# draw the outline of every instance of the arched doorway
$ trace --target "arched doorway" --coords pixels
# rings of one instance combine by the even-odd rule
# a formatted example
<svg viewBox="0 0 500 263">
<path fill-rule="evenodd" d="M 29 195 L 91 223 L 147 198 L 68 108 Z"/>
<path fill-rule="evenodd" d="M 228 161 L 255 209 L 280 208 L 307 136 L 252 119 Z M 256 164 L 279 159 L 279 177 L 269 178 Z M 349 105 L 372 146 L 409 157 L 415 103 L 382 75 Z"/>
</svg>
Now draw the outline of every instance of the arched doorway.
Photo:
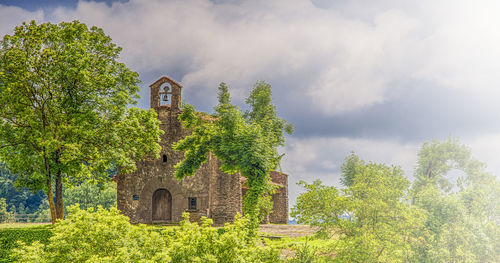
<svg viewBox="0 0 500 263">
<path fill-rule="evenodd" d="M 172 197 L 170 193 L 167 189 L 159 189 L 154 192 L 152 199 L 152 220 L 155 221 L 164 221 L 171 220 L 172 206 Z"/>
</svg>

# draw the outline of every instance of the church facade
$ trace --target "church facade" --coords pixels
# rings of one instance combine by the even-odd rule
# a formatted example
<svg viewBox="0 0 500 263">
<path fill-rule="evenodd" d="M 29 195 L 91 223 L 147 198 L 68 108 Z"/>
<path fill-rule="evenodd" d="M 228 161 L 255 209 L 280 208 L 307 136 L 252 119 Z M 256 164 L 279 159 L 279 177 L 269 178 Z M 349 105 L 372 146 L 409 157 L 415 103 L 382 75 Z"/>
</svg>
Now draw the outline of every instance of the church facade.
<svg viewBox="0 0 500 263">
<path fill-rule="evenodd" d="M 207 160 L 193 176 L 179 180 L 174 177 L 174 165 L 183 159 L 184 153 L 172 150 L 172 145 L 179 140 L 190 134 L 189 130 L 183 128 L 178 119 L 181 110 L 180 106 L 182 86 L 171 78 L 165 76 L 150 85 L 151 96 L 150 98 L 151 108 L 155 109 L 161 122 L 160 127 L 164 132 L 161 138 L 161 150 L 159 159 L 140 160 L 137 164 L 137 170 L 127 175 L 119 173 L 116 177 L 117 187 L 117 207 L 121 212 L 129 217 L 132 223 L 176 223 L 182 220 L 182 212 L 189 212 L 191 221 L 197 221 L 203 216 L 214 219 L 214 225 L 221 225 L 226 222 L 231 222 L 237 213 L 241 213 L 243 196 L 246 191 L 245 179 L 238 174 L 226 174 L 219 169 L 220 163 L 214 156 L 210 155 Z M 273 183 L 278 186 L 277 192 L 273 196 L 273 211 L 266 220 L 267 222 L 284 224 L 288 223 L 288 175 L 277 172 L 271 172 L 271 178 Z"/>
</svg>

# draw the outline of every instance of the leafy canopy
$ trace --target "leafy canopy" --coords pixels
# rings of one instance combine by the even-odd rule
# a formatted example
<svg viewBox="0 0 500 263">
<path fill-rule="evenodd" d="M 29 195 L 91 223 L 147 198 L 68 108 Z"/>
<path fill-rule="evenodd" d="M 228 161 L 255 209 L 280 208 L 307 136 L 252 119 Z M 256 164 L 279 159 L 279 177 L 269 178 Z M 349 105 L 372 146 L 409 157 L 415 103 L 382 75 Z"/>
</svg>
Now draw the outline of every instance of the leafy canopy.
<svg viewBox="0 0 500 263">
<path fill-rule="evenodd" d="M 421 228 L 423 215 L 419 209 L 413 208 L 404 202 L 406 192 L 410 184 L 399 167 L 373 163 L 366 163 L 353 153 L 345 159 L 342 169 L 342 181 L 347 187 L 343 189 L 338 189 L 333 186 L 325 186 L 318 179 L 311 184 L 302 181 L 300 183 L 307 191 L 299 196 L 291 214 L 300 223 L 308 224 L 320 227 L 319 235 L 325 238 L 331 238 L 335 239 L 334 249 L 335 257 L 332 262 L 401 262 L 412 255 L 411 247 L 418 244 L 417 231 Z"/>
<path fill-rule="evenodd" d="M 56 24 L 47 23 L 39 25 L 33 21 L 15 28 L 13 35 L 6 35 L 0 43 L 0 160 L 5 163 L 9 170 L 17 175 L 19 186 L 25 186 L 33 190 L 43 189 L 49 195 L 49 203 L 52 192 L 52 180 L 56 179 L 56 200 L 62 197 L 61 180 L 72 183 L 87 178 L 103 181 L 107 176 L 107 169 L 114 163 L 126 172 L 135 169 L 135 161 L 150 153 L 157 154 L 160 149 L 159 142 L 161 131 L 154 111 L 126 107 L 135 103 L 138 96 L 138 74 L 130 70 L 122 63 L 118 61 L 121 49 L 111 42 L 111 38 L 104 34 L 103 30 L 96 27 L 89 28 L 78 21 Z M 62 202 L 57 207 L 62 207 Z"/>
<path fill-rule="evenodd" d="M 500 253 L 498 249 L 500 242 L 498 238 L 500 234 L 500 183 L 495 177 L 485 171 L 486 165 L 473 158 L 468 147 L 453 139 L 442 141 L 435 140 L 423 144 L 418 154 L 419 158 L 415 175 L 415 179 L 411 191 L 411 196 L 413 205 L 422 209 L 428 215 L 425 224 L 428 235 L 425 236 L 425 242 L 418 254 L 418 259 L 422 262 L 500 262 Z M 449 173 L 453 168 L 465 172 L 463 176 L 454 181 Z"/>
</svg>

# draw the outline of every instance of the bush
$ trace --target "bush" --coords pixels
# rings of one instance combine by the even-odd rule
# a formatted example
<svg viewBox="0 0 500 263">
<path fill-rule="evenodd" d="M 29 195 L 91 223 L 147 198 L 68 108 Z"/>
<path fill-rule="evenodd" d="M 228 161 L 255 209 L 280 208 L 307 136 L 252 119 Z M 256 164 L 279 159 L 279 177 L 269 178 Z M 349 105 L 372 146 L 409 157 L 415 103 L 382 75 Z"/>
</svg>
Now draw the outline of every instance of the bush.
<svg viewBox="0 0 500 263">
<path fill-rule="evenodd" d="M 237 218 L 234 224 L 226 224 L 222 231 L 211 226 L 212 220 L 204 218 L 201 224 L 189 222 L 187 213 L 179 227 L 160 228 L 146 225 L 132 225 L 128 222 L 128 218 L 120 214 L 116 207 L 109 210 L 99 208 L 96 213 L 91 207 L 87 210 L 80 210 L 77 205 L 69 208 L 69 214 L 66 219 L 57 223 L 52 230 L 53 234 L 48 244 L 36 243 L 29 245 L 24 244 L 19 248 L 14 250 L 15 258 L 21 262 L 280 262 L 279 251 L 272 248 L 259 246 L 256 238 L 253 238 L 247 226 L 248 219 Z"/>
<path fill-rule="evenodd" d="M 43 244 L 47 244 L 49 242 L 49 238 L 52 236 L 51 227 L 50 225 L 44 225 L 42 226 L 31 227 L 17 228 L 0 228 L 0 263 L 8 262 L 12 262 L 15 260 L 11 257 L 12 249 L 16 248 L 18 241 L 29 244 L 36 242 Z"/>
<path fill-rule="evenodd" d="M 311 246 L 307 244 L 307 239 L 306 242 L 295 248 L 295 256 L 288 261 L 290 263 L 309 263 L 316 262 L 318 258 L 318 256 L 316 252 L 312 249 L 311 250 Z"/>
</svg>

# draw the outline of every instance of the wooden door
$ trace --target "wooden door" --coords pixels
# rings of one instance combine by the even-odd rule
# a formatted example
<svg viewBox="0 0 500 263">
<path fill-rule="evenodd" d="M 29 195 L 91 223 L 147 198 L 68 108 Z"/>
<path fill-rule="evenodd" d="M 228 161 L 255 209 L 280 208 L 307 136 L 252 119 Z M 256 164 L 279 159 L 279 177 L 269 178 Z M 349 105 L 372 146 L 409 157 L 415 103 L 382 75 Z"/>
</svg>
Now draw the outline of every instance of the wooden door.
<svg viewBox="0 0 500 263">
<path fill-rule="evenodd" d="M 164 221 L 171 220 L 172 203 L 172 199 L 171 195 L 169 191 L 165 189 L 159 189 L 154 192 L 152 200 L 152 220 L 155 221 Z"/>
</svg>

